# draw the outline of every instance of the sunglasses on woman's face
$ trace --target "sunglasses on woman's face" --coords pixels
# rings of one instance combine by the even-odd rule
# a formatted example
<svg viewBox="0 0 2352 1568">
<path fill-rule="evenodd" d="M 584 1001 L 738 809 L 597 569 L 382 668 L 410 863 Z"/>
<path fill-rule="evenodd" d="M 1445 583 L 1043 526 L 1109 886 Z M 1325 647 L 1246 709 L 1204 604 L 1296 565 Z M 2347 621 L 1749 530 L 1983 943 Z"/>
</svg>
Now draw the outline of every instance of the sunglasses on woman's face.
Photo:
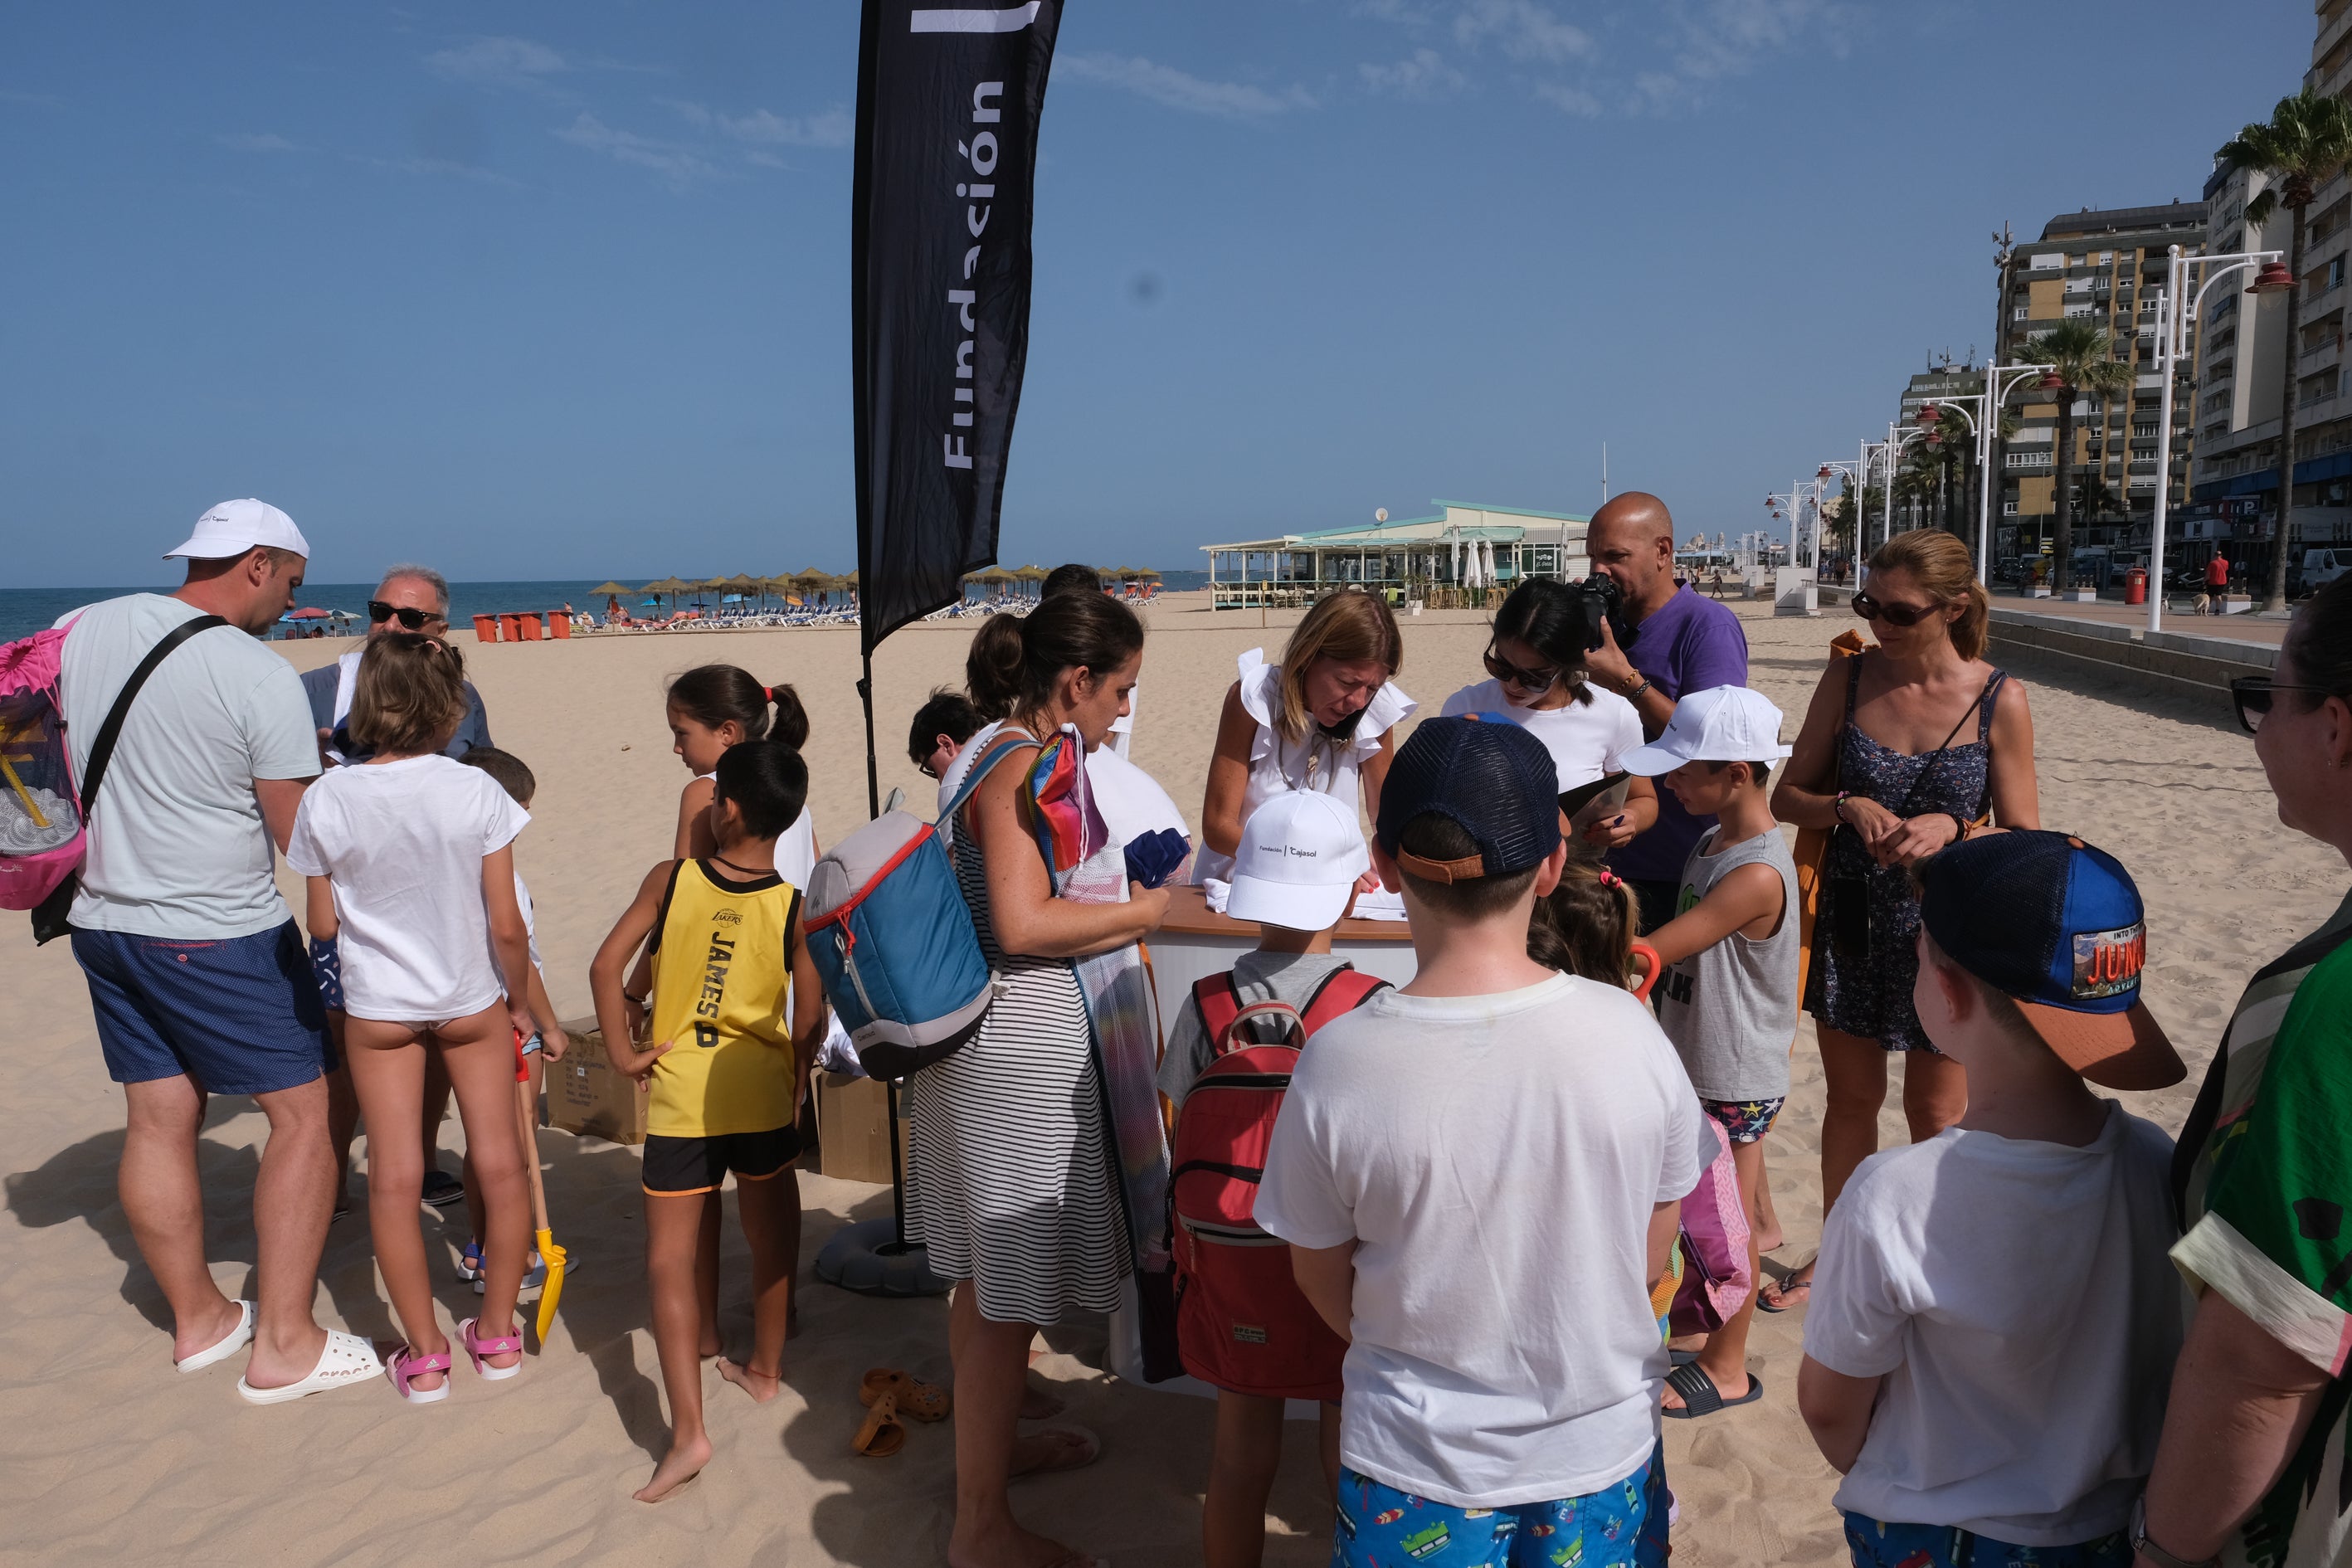
<svg viewBox="0 0 2352 1568">
<path fill-rule="evenodd" d="M 2327 689 L 2310 685 L 2281 683 L 2269 677 L 2244 677 L 2231 679 L 2230 689 L 2239 721 L 2245 731 L 2251 734 L 2256 732 L 2263 718 L 2273 710 L 2275 692 L 2293 691 L 2326 694 Z"/>
<path fill-rule="evenodd" d="M 428 624 L 446 624 L 444 617 L 437 614 L 406 606 L 396 606 L 382 601 L 371 600 L 367 606 L 372 624 L 381 624 L 396 618 L 403 628 L 412 632 L 420 630 Z"/>
<path fill-rule="evenodd" d="M 1529 669 L 1517 667 L 1500 659 L 1491 646 L 1483 656 L 1484 665 L 1489 675 L 1498 682 L 1524 690 L 1539 694 L 1549 690 L 1559 681 L 1560 671 L 1557 667 L 1549 666 Z"/>
<path fill-rule="evenodd" d="M 1936 614 L 1943 607 L 1939 604 L 1920 606 L 1878 601 L 1866 593 L 1857 593 L 1851 601 L 1852 609 L 1858 617 L 1870 621 L 1882 621 L 1899 628 L 1907 628 Z"/>
</svg>

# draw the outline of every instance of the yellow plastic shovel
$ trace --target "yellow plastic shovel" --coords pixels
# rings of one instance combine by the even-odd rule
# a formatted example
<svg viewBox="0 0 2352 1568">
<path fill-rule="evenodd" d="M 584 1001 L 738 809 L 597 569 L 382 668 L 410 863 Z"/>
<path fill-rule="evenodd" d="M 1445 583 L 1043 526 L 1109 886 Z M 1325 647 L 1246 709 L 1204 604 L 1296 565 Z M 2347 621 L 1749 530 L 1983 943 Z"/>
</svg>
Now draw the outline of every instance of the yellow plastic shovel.
<svg viewBox="0 0 2352 1568">
<path fill-rule="evenodd" d="M 536 1330 L 542 1354 L 561 1294 L 567 1254 L 552 1238 L 535 1139 L 536 1108 L 529 1081 L 518 1083 L 518 1113 L 534 1211 L 535 1245 L 548 1271 L 537 1309 Z"/>
</svg>

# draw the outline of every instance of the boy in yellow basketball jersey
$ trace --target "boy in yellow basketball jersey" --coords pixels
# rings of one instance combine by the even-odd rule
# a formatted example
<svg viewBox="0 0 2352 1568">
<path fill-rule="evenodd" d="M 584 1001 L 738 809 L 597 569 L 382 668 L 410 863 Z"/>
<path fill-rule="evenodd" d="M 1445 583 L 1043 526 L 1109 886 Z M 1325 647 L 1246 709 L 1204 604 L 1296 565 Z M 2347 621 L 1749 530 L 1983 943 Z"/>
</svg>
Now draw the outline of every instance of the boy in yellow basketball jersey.
<svg viewBox="0 0 2352 1568">
<path fill-rule="evenodd" d="M 778 1394 L 802 1220 L 793 1162 L 800 1152 L 795 1124 L 825 1020 L 823 993 L 801 931 L 802 892 L 776 873 L 776 842 L 802 813 L 808 774 L 799 753 L 779 741 L 751 741 L 729 749 L 719 762 L 710 816 L 718 849 L 709 858 L 666 861 L 653 868 L 592 964 L 592 986 L 607 1053 L 616 1068 L 646 1080 L 650 1095 L 644 1157 L 647 1272 L 655 1337 L 672 1415 L 671 1446 L 637 1500 L 659 1502 L 698 1472 L 712 1452 L 702 1415 L 699 1326 L 711 1312 L 717 1268 L 698 1279 L 697 1252 L 728 1173 L 736 1175 L 739 1214 L 751 1254 L 755 1345 L 747 1362 L 719 1358 L 719 1373 L 762 1403 Z M 641 944 L 653 959 L 646 1049 L 635 1048 L 628 1026 L 624 978 Z"/>
</svg>

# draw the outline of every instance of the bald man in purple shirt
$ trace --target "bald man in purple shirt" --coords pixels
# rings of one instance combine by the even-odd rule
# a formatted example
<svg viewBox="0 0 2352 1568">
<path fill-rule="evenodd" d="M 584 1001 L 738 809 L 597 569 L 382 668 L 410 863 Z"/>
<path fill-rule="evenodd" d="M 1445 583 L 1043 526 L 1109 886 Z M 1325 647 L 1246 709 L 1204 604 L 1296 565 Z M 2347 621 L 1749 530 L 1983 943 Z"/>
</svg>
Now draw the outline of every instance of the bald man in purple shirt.
<svg viewBox="0 0 2352 1568">
<path fill-rule="evenodd" d="M 1748 647 L 1738 615 L 1675 579 L 1673 518 L 1662 500 L 1643 492 L 1625 492 L 1606 502 L 1590 521 L 1586 545 L 1595 571 L 1613 579 L 1622 592 L 1623 613 L 1635 630 L 1629 645 L 1621 647 L 1612 630 L 1604 627 L 1602 645 L 1589 655 L 1590 679 L 1633 702 L 1646 736 L 1654 739 L 1664 730 L 1683 693 L 1748 683 Z M 1685 861 L 1713 818 L 1694 816 L 1662 788 L 1655 825 L 1608 856 L 1610 866 L 1637 891 L 1643 931 L 1654 931 L 1672 918 Z"/>
</svg>

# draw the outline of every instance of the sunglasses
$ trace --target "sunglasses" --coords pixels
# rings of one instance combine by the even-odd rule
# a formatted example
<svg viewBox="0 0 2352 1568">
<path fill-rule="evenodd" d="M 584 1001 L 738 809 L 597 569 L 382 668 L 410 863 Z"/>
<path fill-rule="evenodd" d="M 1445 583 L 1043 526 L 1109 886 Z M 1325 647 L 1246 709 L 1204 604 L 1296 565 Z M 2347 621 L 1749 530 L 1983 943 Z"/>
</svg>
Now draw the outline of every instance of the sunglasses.
<svg viewBox="0 0 2352 1568">
<path fill-rule="evenodd" d="M 2273 710 L 2275 692 L 2295 691 L 2330 695 L 2326 688 L 2302 684 L 2279 683 L 2270 677 L 2243 677 L 2231 679 L 2230 689 L 2239 721 L 2245 731 L 2251 734 L 2256 732 L 2263 718 Z"/>
<path fill-rule="evenodd" d="M 381 624 L 396 618 L 403 628 L 411 631 L 418 631 L 429 624 L 446 624 L 446 618 L 438 614 L 404 606 L 396 606 L 382 601 L 371 600 L 367 606 L 371 623 Z"/>
<path fill-rule="evenodd" d="M 1549 691 L 1560 679 L 1560 670 L 1555 665 L 1528 669 L 1512 665 L 1498 658 L 1491 646 L 1483 656 L 1484 665 L 1488 674 L 1498 682 L 1538 694 Z"/>
<path fill-rule="evenodd" d="M 1851 600 L 1851 608 L 1858 617 L 1870 621 L 1882 620 L 1897 628 L 1907 628 L 1939 612 L 1944 606 L 1940 604 L 1925 606 L 1916 606 L 1880 602 L 1866 593 L 1857 593 Z"/>
</svg>

